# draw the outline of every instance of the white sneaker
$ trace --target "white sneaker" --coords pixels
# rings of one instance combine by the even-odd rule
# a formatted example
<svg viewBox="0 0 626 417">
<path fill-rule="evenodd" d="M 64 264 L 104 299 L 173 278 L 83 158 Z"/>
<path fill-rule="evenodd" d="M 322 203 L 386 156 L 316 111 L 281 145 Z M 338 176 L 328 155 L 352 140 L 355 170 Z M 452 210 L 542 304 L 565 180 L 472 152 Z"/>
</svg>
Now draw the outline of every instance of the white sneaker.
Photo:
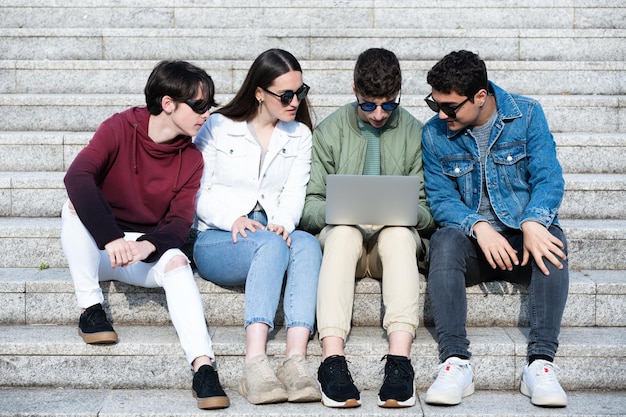
<svg viewBox="0 0 626 417">
<path fill-rule="evenodd" d="M 531 403 L 538 406 L 557 407 L 565 407 L 567 404 L 567 396 L 557 380 L 556 373 L 559 369 L 554 363 L 544 360 L 536 360 L 530 365 L 526 365 L 523 371 L 520 388 L 521 393 L 531 398 Z"/>
<path fill-rule="evenodd" d="M 429 404 L 450 405 L 456 405 L 461 403 L 463 397 L 469 396 L 474 393 L 473 370 L 469 360 L 461 359 L 457 357 L 450 357 L 443 363 L 439 365 L 439 372 L 435 382 L 431 385 L 426 394 L 425 402 Z"/>
</svg>

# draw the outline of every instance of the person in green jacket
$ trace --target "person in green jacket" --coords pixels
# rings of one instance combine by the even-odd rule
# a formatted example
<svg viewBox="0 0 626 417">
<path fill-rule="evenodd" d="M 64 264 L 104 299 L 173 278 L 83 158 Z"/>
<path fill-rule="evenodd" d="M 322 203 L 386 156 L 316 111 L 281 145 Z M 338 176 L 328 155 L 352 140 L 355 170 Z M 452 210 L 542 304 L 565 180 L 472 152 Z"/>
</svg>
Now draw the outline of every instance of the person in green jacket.
<svg viewBox="0 0 626 417">
<path fill-rule="evenodd" d="M 357 59 L 352 87 L 357 101 L 341 107 L 327 117 L 314 129 L 311 173 L 300 227 L 318 236 L 323 249 L 323 258 L 319 278 L 317 302 L 317 324 L 322 346 L 323 361 L 318 369 L 318 378 L 321 388 L 323 405 L 330 407 L 356 407 L 360 405 L 360 394 L 353 381 L 345 360 L 344 346 L 350 328 L 354 298 L 354 278 L 369 277 L 382 279 L 385 312 L 383 322 L 389 341 L 389 350 L 386 356 L 385 377 L 378 396 L 378 405 L 382 407 L 406 407 L 415 405 L 414 371 L 410 359 L 410 352 L 418 321 L 419 280 L 418 263 L 426 259 L 427 244 L 425 240 L 436 228 L 426 200 L 423 179 L 421 139 L 422 124 L 400 105 L 402 80 L 399 61 L 393 52 L 373 47 L 363 52 Z M 328 174 L 420 176 L 420 193 L 419 222 L 416 227 L 391 227 L 368 225 L 349 226 L 325 224 L 326 178 Z"/>
</svg>

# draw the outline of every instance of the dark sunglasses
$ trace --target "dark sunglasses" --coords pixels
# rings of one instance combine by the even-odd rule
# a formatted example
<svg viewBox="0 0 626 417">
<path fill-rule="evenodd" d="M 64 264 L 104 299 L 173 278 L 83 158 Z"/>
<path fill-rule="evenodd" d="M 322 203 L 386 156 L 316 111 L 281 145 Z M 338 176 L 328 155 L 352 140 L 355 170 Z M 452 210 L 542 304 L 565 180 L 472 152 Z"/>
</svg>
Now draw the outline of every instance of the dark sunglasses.
<svg viewBox="0 0 626 417">
<path fill-rule="evenodd" d="M 184 103 L 188 105 L 195 113 L 199 114 L 203 114 L 207 112 L 211 108 L 211 104 L 206 102 L 201 99 L 193 100 L 189 99 L 184 102 Z"/>
<path fill-rule="evenodd" d="M 432 94 L 429 94 L 424 100 L 431 110 L 437 113 L 441 111 L 445 114 L 450 118 L 455 119 L 456 117 L 456 111 L 468 101 L 471 99 L 468 97 L 463 101 L 457 105 L 451 105 L 442 103 L 438 103 L 432 99 Z"/>
<path fill-rule="evenodd" d="M 372 102 L 367 102 L 359 103 L 357 98 L 358 106 L 365 112 L 371 112 L 375 110 L 379 106 L 386 112 L 392 112 L 398 107 L 400 103 L 401 95 L 398 96 L 398 101 L 393 101 L 385 102 L 379 105 Z"/>
<path fill-rule="evenodd" d="M 294 97 L 297 97 L 299 101 L 304 100 L 308 94 L 310 87 L 304 83 L 302 86 L 295 91 L 287 91 L 280 95 L 273 92 L 263 87 L 260 87 L 268 93 L 280 99 L 281 104 L 286 107 L 290 104 Z"/>
</svg>

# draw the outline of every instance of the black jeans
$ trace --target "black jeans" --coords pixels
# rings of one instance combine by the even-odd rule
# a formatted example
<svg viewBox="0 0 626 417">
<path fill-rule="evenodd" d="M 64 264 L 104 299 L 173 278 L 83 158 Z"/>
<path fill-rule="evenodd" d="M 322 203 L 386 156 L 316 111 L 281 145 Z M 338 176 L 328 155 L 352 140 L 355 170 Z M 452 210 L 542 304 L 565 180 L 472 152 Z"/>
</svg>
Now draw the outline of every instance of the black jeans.
<svg viewBox="0 0 626 417">
<path fill-rule="evenodd" d="M 532 257 L 526 267 L 516 266 L 510 271 L 491 268 L 476 240 L 464 234 L 460 229 L 445 227 L 435 232 L 430 241 L 430 266 L 428 278 L 428 289 L 437 332 L 439 349 L 439 357 L 442 362 L 450 356 L 471 356 L 465 327 L 467 314 L 466 287 L 483 282 L 501 280 L 517 283 L 529 284 L 529 312 L 530 330 L 527 355 L 547 355 L 554 358 L 557 350 L 561 321 L 568 293 L 569 281 L 568 264 L 567 260 L 563 261 L 563 269 L 559 269 L 544 259 L 551 275 L 546 276 L 537 267 Z M 523 250 L 523 236 L 521 231 L 514 230 L 501 233 L 517 251 L 520 261 Z M 564 251 L 567 255 L 567 245 L 564 233 L 559 227 L 553 225 L 548 230 L 566 245 Z"/>
</svg>

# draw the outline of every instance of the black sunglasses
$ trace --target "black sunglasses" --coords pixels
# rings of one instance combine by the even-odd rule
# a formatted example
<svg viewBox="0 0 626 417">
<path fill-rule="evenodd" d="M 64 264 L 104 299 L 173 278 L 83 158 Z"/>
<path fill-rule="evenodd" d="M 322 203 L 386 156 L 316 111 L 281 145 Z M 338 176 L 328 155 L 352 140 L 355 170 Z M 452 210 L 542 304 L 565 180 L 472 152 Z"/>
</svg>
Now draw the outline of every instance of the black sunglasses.
<svg viewBox="0 0 626 417">
<path fill-rule="evenodd" d="M 184 103 L 191 107 L 191 108 L 195 113 L 199 114 L 203 114 L 207 112 L 211 108 L 211 104 L 206 102 L 205 101 L 204 103 L 202 99 L 193 100 L 189 99 L 184 102 Z"/>
<path fill-rule="evenodd" d="M 432 99 L 432 94 L 429 94 L 424 100 L 431 110 L 437 113 L 441 111 L 445 114 L 450 118 L 455 119 L 456 117 L 456 111 L 468 101 L 471 99 L 468 97 L 463 101 L 457 105 L 451 105 L 443 103 L 438 103 Z"/>
<path fill-rule="evenodd" d="M 310 87 L 304 83 L 302 86 L 295 91 L 287 91 L 280 95 L 273 92 L 263 87 L 260 87 L 265 91 L 270 94 L 280 99 L 281 104 L 285 107 L 290 104 L 294 97 L 297 97 L 299 101 L 304 100 L 308 94 Z"/>
<path fill-rule="evenodd" d="M 375 110 L 379 106 L 386 112 L 391 112 L 395 110 L 399 106 L 401 98 L 401 94 L 399 94 L 397 102 L 393 101 L 385 102 L 379 105 L 372 102 L 368 102 L 358 103 L 358 97 L 356 97 L 358 105 L 362 110 L 369 113 Z"/>
</svg>

